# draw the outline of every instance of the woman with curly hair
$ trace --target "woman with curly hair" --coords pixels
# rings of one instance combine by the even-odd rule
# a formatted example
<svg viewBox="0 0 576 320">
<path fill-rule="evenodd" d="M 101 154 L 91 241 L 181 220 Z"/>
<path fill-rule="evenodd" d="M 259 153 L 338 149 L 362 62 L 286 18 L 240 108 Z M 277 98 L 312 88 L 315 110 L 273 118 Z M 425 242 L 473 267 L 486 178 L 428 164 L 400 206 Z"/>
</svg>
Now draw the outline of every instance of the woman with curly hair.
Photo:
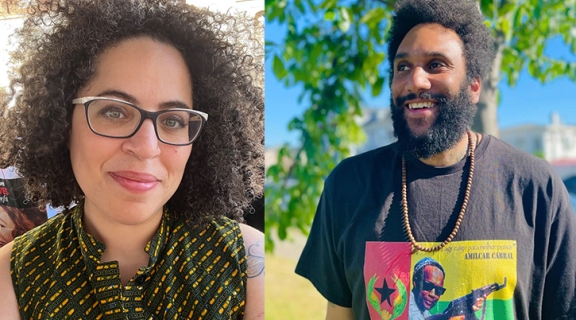
<svg viewBox="0 0 576 320">
<path fill-rule="evenodd" d="M 11 92 L 0 110 L 6 117 L 0 120 L 0 166 L 14 165 L 27 180 L 27 187 L 34 200 L 67 208 L 40 227 L 17 238 L 0 250 L 0 309 L 5 318 L 162 319 L 263 319 L 263 246 L 261 233 L 241 223 L 244 211 L 263 190 L 263 92 L 252 82 L 263 73 L 262 63 L 252 58 L 243 37 L 252 27 L 252 21 L 186 6 L 182 1 L 160 0 L 61 1 L 41 1 L 28 9 L 30 16 L 18 32 L 20 46 L 12 57 L 19 68 L 11 83 Z"/>
</svg>

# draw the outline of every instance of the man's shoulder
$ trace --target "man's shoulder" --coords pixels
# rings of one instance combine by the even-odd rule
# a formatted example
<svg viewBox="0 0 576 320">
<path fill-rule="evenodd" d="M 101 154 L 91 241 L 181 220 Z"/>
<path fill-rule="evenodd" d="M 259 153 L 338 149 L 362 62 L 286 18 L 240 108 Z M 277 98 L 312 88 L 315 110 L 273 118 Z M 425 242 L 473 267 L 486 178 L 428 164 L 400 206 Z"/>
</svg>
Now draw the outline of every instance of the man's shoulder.
<svg viewBox="0 0 576 320">
<path fill-rule="evenodd" d="M 398 154 L 397 147 L 397 142 L 381 147 L 356 155 L 352 156 L 341 161 L 334 169 L 330 175 L 332 176 L 347 175 L 353 174 L 357 175 L 370 174 L 375 167 L 385 167 L 393 164 Z"/>
<path fill-rule="evenodd" d="M 516 175 L 520 174 L 530 176 L 534 178 L 540 177 L 547 178 L 557 175 L 554 169 L 546 160 L 542 159 L 518 149 L 499 139 L 489 135 L 489 145 L 486 153 L 487 161 L 493 163 L 498 163 L 505 170 L 513 171 Z"/>
</svg>

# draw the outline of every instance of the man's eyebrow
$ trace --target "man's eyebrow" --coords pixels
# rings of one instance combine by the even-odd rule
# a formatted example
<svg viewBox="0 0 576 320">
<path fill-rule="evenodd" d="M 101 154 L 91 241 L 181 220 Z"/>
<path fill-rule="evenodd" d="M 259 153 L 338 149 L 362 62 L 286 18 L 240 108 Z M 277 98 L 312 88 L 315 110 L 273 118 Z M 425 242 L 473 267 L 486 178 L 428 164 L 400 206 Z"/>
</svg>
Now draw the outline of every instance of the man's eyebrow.
<svg viewBox="0 0 576 320">
<path fill-rule="evenodd" d="M 99 96 L 112 96 L 131 103 L 136 105 L 140 104 L 137 98 L 125 92 L 117 90 L 106 90 L 97 95 Z M 163 110 L 167 109 L 176 108 L 188 109 L 192 109 L 192 107 L 181 101 L 177 100 L 173 100 L 165 102 L 160 104 L 159 109 Z"/>
<path fill-rule="evenodd" d="M 445 53 L 430 51 L 432 52 L 425 52 L 424 51 L 423 56 L 427 57 L 436 58 L 442 58 L 446 60 L 450 60 L 449 57 L 444 54 Z M 407 58 L 411 56 L 412 55 L 407 52 L 400 52 L 396 53 L 394 60 L 402 59 Z"/>
</svg>

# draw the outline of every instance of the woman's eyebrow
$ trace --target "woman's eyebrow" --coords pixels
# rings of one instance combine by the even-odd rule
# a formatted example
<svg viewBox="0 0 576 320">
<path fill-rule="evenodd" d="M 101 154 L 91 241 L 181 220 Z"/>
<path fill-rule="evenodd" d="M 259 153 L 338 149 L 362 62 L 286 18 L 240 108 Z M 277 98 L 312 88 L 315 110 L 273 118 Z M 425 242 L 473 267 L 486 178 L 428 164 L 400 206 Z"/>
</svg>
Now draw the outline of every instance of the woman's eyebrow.
<svg viewBox="0 0 576 320">
<path fill-rule="evenodd" d="M 188 109 L 192 109 L 192 107 L 181 101 L 177 100 L 172 100 L 170 101 L 161 103 L 159 107 L 161 108 L 159 109 L 168 109 L 175 108 Z"/>
<path fill-rule="evenodd" d="M 102 97 L 109 96 L 113 96 L 125 101 L 128 102 L 135 104 L 138 104 L 138 99 L 132 95 L 129 94 L 125 92 L 118 90 L 109 89 L 102 92 L 97 95 L 97 96 Z"/>
<path fill-rule="evenodd" d="M 139 103 L 138 99 L 132 95 L 122 91 L 118 90 L 114 90 L 110 89 L 111 90 L 106 90 L 98 94 L 98 96 L 113 96 L 136 105 L 140 104 Z M 162 102 L 159 106 L 160 110 L 176 108 L 187 109 L 192 109 L 192 107 L 183 102 L 179 100 L 171 100 L 166 102 Z"/>
</svg>

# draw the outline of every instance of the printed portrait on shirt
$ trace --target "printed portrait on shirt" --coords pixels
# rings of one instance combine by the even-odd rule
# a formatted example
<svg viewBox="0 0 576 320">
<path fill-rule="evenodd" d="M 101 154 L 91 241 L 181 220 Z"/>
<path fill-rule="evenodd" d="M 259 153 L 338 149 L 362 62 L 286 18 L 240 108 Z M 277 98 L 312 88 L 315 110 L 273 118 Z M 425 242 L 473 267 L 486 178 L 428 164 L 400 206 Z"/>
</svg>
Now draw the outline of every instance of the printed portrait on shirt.
<svg viewBox="0 0 576 320">
<path fill-rule="evenodd" d="M 454 242 L 441 251 L 432 253 L 421 252 L 411 253 L 411 243 L 377 242 L 367 242 L 364 269 L 364 274 L 366 293 L 366 302 L 372 319 L 446 320 L 467 319 L 513 319 L 513 294 L 516 281 L 516 241 L 490 240 L 488 241 L 470 241 Z M 434 246 L 432 242 L 426 246 Z"/>
</svg>

